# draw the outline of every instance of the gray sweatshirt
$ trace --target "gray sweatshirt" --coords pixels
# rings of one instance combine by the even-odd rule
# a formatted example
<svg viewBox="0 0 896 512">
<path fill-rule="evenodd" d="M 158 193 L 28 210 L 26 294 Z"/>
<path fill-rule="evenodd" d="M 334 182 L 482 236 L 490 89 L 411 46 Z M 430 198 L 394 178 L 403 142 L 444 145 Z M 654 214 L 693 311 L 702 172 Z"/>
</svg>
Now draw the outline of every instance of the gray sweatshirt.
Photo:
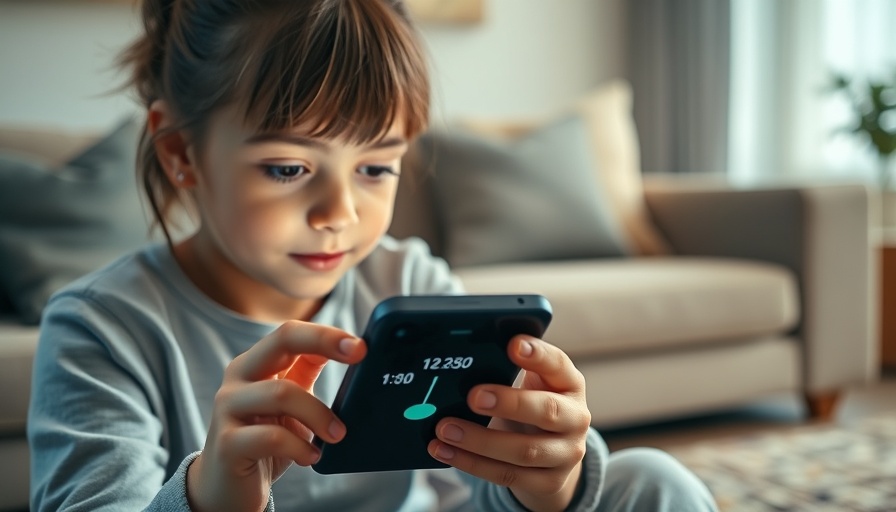
<svg viewBox="0 0 896 512">
<path fill-rule="evenodd" d="M 185 482 L 186 470 L 204 444 L 217 391 L 228 363 L 278 326 L 238 315 L 207 298 L 185 276 L 166 245 L 154 245 L 122 258 L 101 270 L 76 281 L 56 294 L 45 309 L 35 362 L 28 427 L 31 456 L 31 510 L 188 510 Z M 309 468 L 293 465 L 274 485 L 268 510 L 293 511 L 339 511 L 524 510 L 507 490 L 452 468 L 446 469 L 321 476 Z M 392 295 L 460 293 L 463 288 L 442 260 L 432 257 L 423 241 L 383 239 L 377 249 L 339 282 L 312 321 L 360 334 L 375 304 Z M 595 510 L 602 486 L 608 449 L 594 430 L 589 433 L 583 476 L 584 487 L 572 510 Z M 331 403 L 347 367 L 342 363 L 328 362 L 313 391 L 325 403 Z"/>
</svg>

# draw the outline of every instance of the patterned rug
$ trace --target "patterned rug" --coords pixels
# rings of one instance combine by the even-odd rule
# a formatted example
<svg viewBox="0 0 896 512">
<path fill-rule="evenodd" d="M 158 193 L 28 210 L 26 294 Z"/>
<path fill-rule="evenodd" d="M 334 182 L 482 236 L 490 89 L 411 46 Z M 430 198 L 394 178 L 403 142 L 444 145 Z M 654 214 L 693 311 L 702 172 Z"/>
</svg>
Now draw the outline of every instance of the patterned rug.
<svg viewBox="0 0 896 512">
<path fill-rule="evenodd" d="M 896 512 L 896 414 L 869 418 L 849 426 L 806 426 L 782 433 L 764 433 L 753 436 L 703 442 L 666 450 L 695 472 L 709 486 L 722 512 L 797 511 L 825 512 L 829 511 Z"/>
</svg>

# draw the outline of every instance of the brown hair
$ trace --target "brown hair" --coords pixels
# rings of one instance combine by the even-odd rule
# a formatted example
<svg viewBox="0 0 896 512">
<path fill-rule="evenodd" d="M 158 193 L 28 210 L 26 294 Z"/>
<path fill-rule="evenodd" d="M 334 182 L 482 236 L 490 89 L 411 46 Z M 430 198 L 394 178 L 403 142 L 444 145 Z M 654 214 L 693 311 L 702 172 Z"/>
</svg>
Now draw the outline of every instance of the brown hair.
<svg viewBox="0 0 896 512">
<path fill-rule="evenodd" d="M 166 101 L 177 123 L 156 138 L 176 130 L 186 130 L 192 142 L 201 148 L 208 119 L 219 108 L 233 104 L 241 108 L 248 126 L 260 132 L 282 131 L 301 124 L 314 127 L 308 136 L 319 137 L 343 136 L 352 142 L 365 143 L 383 136 L 399 115 L 403 116 L 409 140 L 424 130 L 428 123 L 430 94 L 427 67 L 419 41 L 401 0 L 145 0 L 141 9 L 145 32 L 120 55 L 119 64 L 130 72 L 129 84 L 134 86 L 142 103 L 148 107 L 158 98 Z M 167 179 L 157 157 L 152 136 L 144 129 L 138 155 L 137 172 L 156 219 L 171 244 L 169 225 L 172 209 L 179 203 L 190 209 L 189 198 L 179 194 Z"/>
</svg>

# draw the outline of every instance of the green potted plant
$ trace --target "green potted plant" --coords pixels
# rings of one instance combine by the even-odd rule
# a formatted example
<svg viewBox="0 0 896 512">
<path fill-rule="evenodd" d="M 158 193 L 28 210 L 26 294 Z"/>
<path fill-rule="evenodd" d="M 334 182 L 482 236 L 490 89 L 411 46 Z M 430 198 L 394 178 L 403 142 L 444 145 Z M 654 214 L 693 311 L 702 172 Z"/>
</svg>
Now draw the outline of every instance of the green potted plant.
<svg viewBox="0 0 896 512">
<path fill-rule="evenodd" d="M 896 151 L 896 71 L 889 82 L 872 79 L 866 80 L 853 79 L 844 74 L 835 72 L 831 76 L 831 83 L 827 91 L 845 95 L 853 115 L 852 121 L 848 125 L 836 130 L 859 136 L 868 141 L 875 151 L 878 159 L 877 179 L 881 194 L 882 202 L 881 207 L 882 215 L 886 215 L 884 205 L 892 179 L 892 165 Z"/>
</svg>

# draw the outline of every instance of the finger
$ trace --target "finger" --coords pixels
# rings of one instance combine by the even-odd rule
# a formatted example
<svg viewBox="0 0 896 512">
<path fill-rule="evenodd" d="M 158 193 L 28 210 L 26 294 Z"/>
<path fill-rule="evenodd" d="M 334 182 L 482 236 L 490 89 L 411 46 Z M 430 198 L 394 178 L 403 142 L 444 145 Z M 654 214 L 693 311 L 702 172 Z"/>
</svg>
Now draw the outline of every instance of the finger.
<svg viewBox="0 0 896 512">
<path fill-rule="evenodd" d="M 500 486 L 512 488 L 523 488 L 530 492 L 548 495 L 553 494 L 563 487 L 569 475 L 568 470 L 560 469 L 532 468 L 521 467 L 505 462 L 484 457 L 452 446 L 438 440 L 432 440 L 428 446 L 428 452 L 434 458 L 467 473 Z"/>
<path fill-rule="evenodd" d="M 283 378 L 290 380 L 296 383 L 304 389 L 310 391 L 325 366 L 329 360 L 325 357 L 312 354 L 303 354 L 298 356 L 292 367 L 283 374 Z"/>
<path fill-rule="evenodd" d="M 228 447 L 227 453 L 232 456 L 250 460 L 259 460 L 272 457 L 288 458 L 303 466 L 314 464 L 320 458 L 320 450 L 306 441 L 296 436 L 286 428 L 276 424 L 255 424 L 229 430 L 220 440 Z"/>
<path fill-rule="evenodd" d="M 223 387 L 216 397 L 216 407 L 229 416 L 245 420 L 259 416 L 266 417 L 276 417 L 283 416 L 294 419 L 306 427 L 316 435 L 331 443 L 339 442 L 345 435 L 345 426 L 336 416 L 331 409 L 315 397 L 290 380 L 282 379 L 274 379 L 254 382 L 236 387 L 232 392 Z"/>
<path fill-rule="evenodd" d="M 512 360 L 521 368 L 529 372 L 537 374 L 545 384 L 551 389 L 558 392 L 567 392 L 584 393 L 585 385 L 584 378 L 567 355 L 561 349 L 542 340 L 530 336 L 523 335 L 514 337 L 508 345 L 508 353 Z"/>
<path fill-rule="evenodd" d="M 532 468 L 553 468 L 568 464 L 570 460 L 580 460 L 584 455 L 584 442 L 580 448 L 567 439 L 554 435 L 547 434 L 533 435 L 520 433 L 500 431 L 484 427 L 475 423 L 458 419 L 445 419 L 440 422 L 436 429 L 437 438 L 447 444 L 468 452 L 516 466 Z"/>
<path fill-rule="evenodd" d="M 555 433 L 568 433 L 585 431 L 589 426 L 591 418 L 586 406 L 579 399 L 549 391 L 521 389 L 496 385 L 481 385 L 473 388 L 468 395 L 468 404 L 473 411 L 486 416 L 494 417 L 534 426 L 544 431 Z"/>
<path fill-rule="evenodd" d="M 289 430 L 300 439 L 311 442 L 314 437 L 314 433 L 305 425 L 296 419 L 291 417 L 282 416 L 277 419 L 280 424 Z"/>
<path fill-rule="evenodd" d="M 250 349 L 236 358 L 228 367 L 228 372 L 242 379 L 251 381 L 272 378 L 284 370 L 290 368 L 295 364 L 297 356 L 304 354 L 312 354 L 347 363 L 359 362 L 366 351 L 359 339 L 339 329 L 301 321 L 288 321 L 267 336 L 263 338 Z"/>
</svg>

